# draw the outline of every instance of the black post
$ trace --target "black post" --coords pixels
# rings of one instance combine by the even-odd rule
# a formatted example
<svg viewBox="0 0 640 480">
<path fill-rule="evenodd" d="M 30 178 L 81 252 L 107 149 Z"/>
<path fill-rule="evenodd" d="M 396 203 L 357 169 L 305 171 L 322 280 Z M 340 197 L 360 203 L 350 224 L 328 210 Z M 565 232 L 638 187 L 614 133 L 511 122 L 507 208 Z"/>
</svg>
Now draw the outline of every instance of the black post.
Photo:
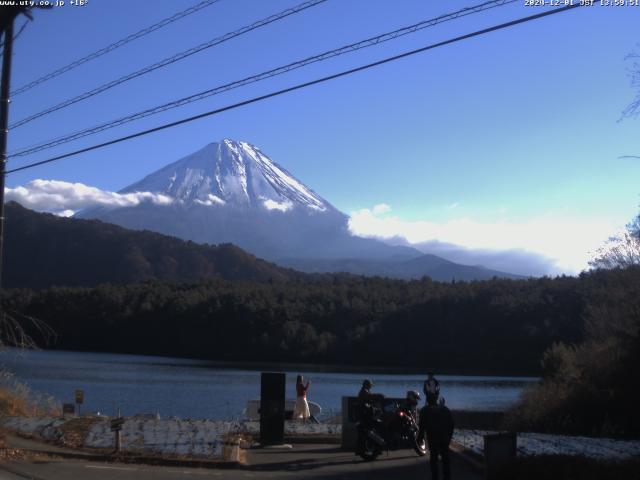
<svg viewBox="0 0 640 480">
<path fill-rule="evenodd" d="M 10 86 L 13 34 L 13 25 L 15 16 L 18 12 L 10 12 L 8 17 L 4 26 L 4 45 L 2 65 L 2 72 L 0 88 L 0 292 L 2 287 L 2 282 L 4 239 L 4 202 L 5 176 L 7 156 L 8 122 L 10 97 Z"/>
<path fill-rule="evenodd" d="M 121 449 L 121 433 L 122 425 L 123 424 L 119 423 L 115 432 L 115 453 L 120 453 Z M 121 415 L 120 408 L 118 408 L 118 420 L 120 420 L 121 419 Z"/>
<path fill-rule="evenodd" d="M 260 441 L 262 445 L 281 445 L 284 440 L 285 395 L 285 385 L 286 375 L 283 373 L 270 373 L 262 372 L 261 377 L 260 427 Z"/>
</svg>

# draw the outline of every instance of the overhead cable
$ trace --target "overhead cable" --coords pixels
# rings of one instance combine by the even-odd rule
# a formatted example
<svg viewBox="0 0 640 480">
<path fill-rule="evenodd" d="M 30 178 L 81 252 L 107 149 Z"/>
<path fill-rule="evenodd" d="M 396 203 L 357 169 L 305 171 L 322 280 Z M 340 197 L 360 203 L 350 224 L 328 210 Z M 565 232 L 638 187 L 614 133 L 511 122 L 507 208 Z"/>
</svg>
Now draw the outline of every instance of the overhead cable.
<svg viewBox="0 0 640 480">
<path fill-rule="evenodd" d="M 300 4 L 254 23 L 213 39 L 138 70 L 104 84 L 91 90 L 85 92 L 25 118 L 16 122 L 9 126 L 10 129 L 14 129 L 24 125 L 34 120 L 72 105 L 104 92 L 116 86 L 177 62 L 195 54 L 272 23 L 322 3 L 328 0 L 308 0 Z"/>
<path fill-rule="evenodd" d="M 518 1 L 520 0 L 492 0 L 480 4 L 416 23 L 399 29 L 372 37 L 309 57 L 254 75 L 229 83 L 225 84 L 185 97 L 128 115 L 91 127 L 28 147 L 17 150 L 10 154 L 9 158 L 26 156 L 48 149 L 150 116 L 213 96 L 295 70 L 311 64 L 380 44 L 452 20 Z"/>
<path fill-rule="evenodd" d="M 106 147 L 173 127 L 188 123 L 234 109 L 288 93 L 366 70 L 423 52 L 485 34 L 574 9 L 585 5 L 576 3 L 514 20 L 436 43 L 351 69 L 286 88 L 196 115 L 121 137 L 105 142 L 80 149 L 50 158 L 11 169 L 5 173 L 9 174 L 28 169 Z"/>
<path fill-rule="evenodd" d="M 90 61 L 100 57 L 135 40 L 145 36 L 155 31 L 216 3 L 221 0 L 204 0 L 199 3 L 179 12 L 152 25 L 127 36 L 109 45 L 91 53 L 34 80 L 12 91 L 10 95 L 15 96 L 27 91 L 47 81 L 57 77 L 78 67 Z"/>
</svg>

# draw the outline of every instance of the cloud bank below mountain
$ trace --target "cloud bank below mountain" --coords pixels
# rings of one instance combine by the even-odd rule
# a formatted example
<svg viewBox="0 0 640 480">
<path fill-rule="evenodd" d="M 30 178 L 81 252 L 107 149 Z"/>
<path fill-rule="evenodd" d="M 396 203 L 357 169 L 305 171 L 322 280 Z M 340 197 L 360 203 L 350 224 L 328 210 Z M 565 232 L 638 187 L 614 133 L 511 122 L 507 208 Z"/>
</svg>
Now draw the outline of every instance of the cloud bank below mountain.
<svg viewBox="0 0 640 480">
<path fill-rule="evenodd" d="M 159 205 L 169 205 L 174 201 L 171 197 L 157 193 L 147 192 L 135 192 L 122 194 L 105 190 L 79 183 L 74 183 L 56 180 L 50 180 L 36 179 L 23 186 L 12 188 L 5 188 L 6 201 L 15 201 L 26 207 L 37 211 L 51 213 L 62 216 L 71 216 L 77 211 L 84 208 L 96 206 L 117 207 L 127 207 L 136 206 L 143 202 L 149 202 Z"/>
<path fill-rule="evenodd" d="M 409 221 L 390 214 L 391 207 L 385 203 L 350 213 L 349 228 L 354 235 L 381 239 L 396 245 L 410 245 L 426 253 L 431 253 L 455 262 L 471 265 L 481 265 L 494 269 L 534 276 L 578 273 L 588 267 L 588 262 L 592 255 L 616 230 L 616 226 L 606 221 L 591 220 L 585 221 L 548 215 L 521 222 L 506 221 L 480 222 L 465 217 L 455 218 L 442 222 L 422 220 Z"/>
</svg>

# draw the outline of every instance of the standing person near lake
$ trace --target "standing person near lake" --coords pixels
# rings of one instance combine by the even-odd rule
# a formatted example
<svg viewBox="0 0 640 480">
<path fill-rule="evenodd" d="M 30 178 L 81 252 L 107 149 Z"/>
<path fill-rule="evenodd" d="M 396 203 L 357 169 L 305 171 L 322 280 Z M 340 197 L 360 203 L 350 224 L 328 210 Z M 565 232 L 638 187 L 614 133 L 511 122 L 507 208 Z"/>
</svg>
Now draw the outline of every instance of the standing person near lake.
<svg viewBox="0 0 640 480">
<path fill-rule="evenodd" d="M 449 447 L 453 433 L 454 427 L 454 422 L 451 412 L 444 404 L 444 402 L 438 402 L 438 395 L 427 396 L 427 404 L 421 411 L 419 429 L 419 435 L 426 435 L 429 451 L 430 452 L 429 459 L 432 480 L 438 480 L 439 470 L 439 457 L 441 458 L 443 467 L 443 480 L 450 480 L 451 476 L 450 468 Z"/>
<path fill-rule="evenodd" d="M 304 379 L 302 375 L 298 375 L 296 381 L 296 394 L 297 396 L 294 410 L 293 419 L 301 419 L 306 422 L 306 420 L 310 418 L 310 413 L 308 403 L 306 397 L 307 392 L 310 386 L 310 382 L 308 380 L 305 386 L 304 383 Z"/>
<path fill-rule="evenodd" d="M 357 415 L 361 418 L 367 415 L 367 412 L 371 412 L 376 403 L 380 402 L 384 398 L 384 394 L 372 393 L 371 390 L 373 387 L 373 381 L 369 379 L 365 379 L 363 382 L 358 394 Z"/>
<path fill-rule="evenodd" d="M 384 398 L 384 394 L 372 393 L 371 390 L 373 387 L 373 381 L 369 379 L 365 379 L 362 384 L 362 386 L 358 394 L 358 398 L 360 405 L 362 405 L 374 402 L 379 401 Z"/>
<path fill-rule="evenodd" d="M 439 381 L 434 377 L 434 373 L 431 371 L 429 371 L 427 380 L 424 383 L 423 389 L 426 399 L 426 403 L 429 404 L 429 399 L 435 397 L 436 402 L 439 396 L 440 388 Z"/>
</svg>

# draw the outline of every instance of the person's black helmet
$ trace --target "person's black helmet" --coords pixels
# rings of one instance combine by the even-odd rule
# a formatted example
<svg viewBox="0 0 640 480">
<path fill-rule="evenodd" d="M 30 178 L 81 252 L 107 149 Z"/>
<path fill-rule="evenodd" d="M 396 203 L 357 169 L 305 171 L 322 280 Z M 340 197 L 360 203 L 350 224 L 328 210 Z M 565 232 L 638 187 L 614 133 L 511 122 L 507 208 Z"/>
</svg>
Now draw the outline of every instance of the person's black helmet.
<svg viewBox="0 0 640 480">
<path fill-rule="evenodd" d="M 365 388 L 369 388 L 373 387 L 374 384 L 373 384 L 372 380 L 368 379 L 365 379 L 363 382 L 362 387 Z"/>
<path fill-rule="evenodd" d="M 414 390 L 409 390 L 411 391 L 407 391 L 406 397 L 408 402 L 412 405 L 414 406 L 418 404 L 420 399 L 420 393 Z"/>
</svg>

